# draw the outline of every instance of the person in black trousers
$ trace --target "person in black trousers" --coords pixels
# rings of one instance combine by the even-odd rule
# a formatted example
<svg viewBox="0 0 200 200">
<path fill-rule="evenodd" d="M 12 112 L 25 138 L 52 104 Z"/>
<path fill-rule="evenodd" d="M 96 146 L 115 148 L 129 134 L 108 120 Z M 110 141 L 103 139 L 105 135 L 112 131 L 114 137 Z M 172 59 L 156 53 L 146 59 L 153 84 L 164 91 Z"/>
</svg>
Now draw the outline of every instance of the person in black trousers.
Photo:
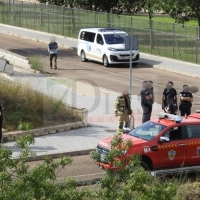
<svg viewBox="0 0 200 200">
<path fill-rule="evenodd" d="M 173 88 L 173 83 L 172 81 L 168 81 L 168 84 L 167 82 L 166 87 L 163 92 L 162 101 L 162 108 L 166 113 L 166 108 L 168 104 L 167 101 L 167 100 L 177 105 L 177 93 L 176 89 Z M 171 99 L 170 101 L 168 97 L 169 97 L 169 95 Z"/>
<path fill-rule="evenodd" d="M 150 120 L 151 115 L 152 111 L 153 99 L 152 88 L 149 87 L 149 81 L 144 81 L 143 84 L 143 89 L 142 89 L 140 94 L 141 96 L 141 106 L 143 110 L 142 123 L 146 123 L 145 122 Z"/>
<path fill-rule="evenodd" d="M 193 100 L 193 96 L 191 92 L 189 92 L 189 86 L 187 85 L 183 85 L 183 90 L 184 91 L 180 92 L 180 104 L 179 109 L 181 113 L 181 116 L 187 116 L 191 114 L 191 109 Z"/>
</svg>

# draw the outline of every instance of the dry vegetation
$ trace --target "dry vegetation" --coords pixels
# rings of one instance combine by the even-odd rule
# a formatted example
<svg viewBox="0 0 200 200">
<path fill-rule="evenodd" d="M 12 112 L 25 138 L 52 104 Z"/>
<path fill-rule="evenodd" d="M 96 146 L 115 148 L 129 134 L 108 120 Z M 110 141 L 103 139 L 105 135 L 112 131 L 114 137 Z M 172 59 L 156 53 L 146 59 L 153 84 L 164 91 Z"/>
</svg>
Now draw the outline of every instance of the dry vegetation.
<svg viewBox="0 0 200 200">
<path fill-rule="evenodd" d="M 65 105 L 60 101 L 48 96 L 38 92 L 34 90 L 28 85 L 23 85 L 17 82 L 13 83 L 0 79 L 1 90 L 0 91 L 0 101 L 4 107 L 4 118 L 3 127 L 8 131 L 16 130 L 20 124 L 24 123 L 28 123 L 34 128 L 51 125 L 79 121 L 80 117 L 76 112 L 76 111 L 69 107 Z"/>
</svg>

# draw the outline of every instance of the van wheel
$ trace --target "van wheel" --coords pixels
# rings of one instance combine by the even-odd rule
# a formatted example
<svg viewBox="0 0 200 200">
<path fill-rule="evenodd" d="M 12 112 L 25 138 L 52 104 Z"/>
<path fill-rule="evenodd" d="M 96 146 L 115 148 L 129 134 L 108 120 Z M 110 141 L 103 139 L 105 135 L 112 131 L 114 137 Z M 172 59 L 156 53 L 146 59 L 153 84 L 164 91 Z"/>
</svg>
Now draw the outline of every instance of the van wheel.
<svg viewBox="0 0 200 200">
<path fill-rule="evenodd" d="M 103 65 L 106 67 L 110 66 L 109 65 L 108 59 L 106 55 L 104 55 L 103 58 Z"/>
<path fill-rule="evenodd" d="M 132 63 L 132 66 L 137 66 L 139 64 L 137 63 Z"/>
<path fill-rule="evenodd" d="M 84 51 L 81 51 L 81 58 L 82 62 L 86 62 L 87 60 L 86 56 Z"/>
</svg>

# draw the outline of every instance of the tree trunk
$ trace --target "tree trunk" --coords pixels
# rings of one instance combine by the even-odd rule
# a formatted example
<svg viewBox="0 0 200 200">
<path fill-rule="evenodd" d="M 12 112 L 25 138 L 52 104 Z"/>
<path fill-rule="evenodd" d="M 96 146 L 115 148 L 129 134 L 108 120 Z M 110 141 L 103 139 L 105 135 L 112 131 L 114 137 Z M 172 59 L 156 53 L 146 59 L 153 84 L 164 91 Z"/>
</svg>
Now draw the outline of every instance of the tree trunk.
<svg viewBox="0 0 200 200">
<path fill-rule="evenodd" d="M 107 27 L 110 28 L 111 28 L 111 9 L 109 7 L 107 10 Z"/>
<path fill-rule="evenodd" d="M 151 5 L 152 4 L 148 3 L 148 12 L 149 20 L 153 19 L 152 18 L 152 12 Z"/>
</svg>

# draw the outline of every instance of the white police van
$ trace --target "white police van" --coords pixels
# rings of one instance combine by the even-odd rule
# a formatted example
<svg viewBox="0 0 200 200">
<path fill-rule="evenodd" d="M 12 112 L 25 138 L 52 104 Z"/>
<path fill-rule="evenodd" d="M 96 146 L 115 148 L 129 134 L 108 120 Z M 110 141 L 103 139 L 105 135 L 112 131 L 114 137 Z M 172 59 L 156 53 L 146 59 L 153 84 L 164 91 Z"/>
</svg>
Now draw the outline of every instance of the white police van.
<svg viewBox="0 0 200 200">
<path fill-rule="evenodd" d="M 82 58 L 80 59 L 84 62 L 88 60 L 92 60 L 97 61 L 102 63 L 107 67 L 111 64 L 118 64 L 123 63 L 121 64 L 129 63 L 130 61 L 130 49 L 125 49 L 124 39 L 126 35 L 129 35 L 125 32 L 120 30 L 121 29 L 109 28 L 86 28 L 80 30 L 78 38 L 78 45 L 77 54 Z M 134 49 L 133 51 L 132 49 L 132 59 L 133 65 L 135 65 L 136 66 L 139 60 L 139 51 L 138 49 Z"/>
</svg>

